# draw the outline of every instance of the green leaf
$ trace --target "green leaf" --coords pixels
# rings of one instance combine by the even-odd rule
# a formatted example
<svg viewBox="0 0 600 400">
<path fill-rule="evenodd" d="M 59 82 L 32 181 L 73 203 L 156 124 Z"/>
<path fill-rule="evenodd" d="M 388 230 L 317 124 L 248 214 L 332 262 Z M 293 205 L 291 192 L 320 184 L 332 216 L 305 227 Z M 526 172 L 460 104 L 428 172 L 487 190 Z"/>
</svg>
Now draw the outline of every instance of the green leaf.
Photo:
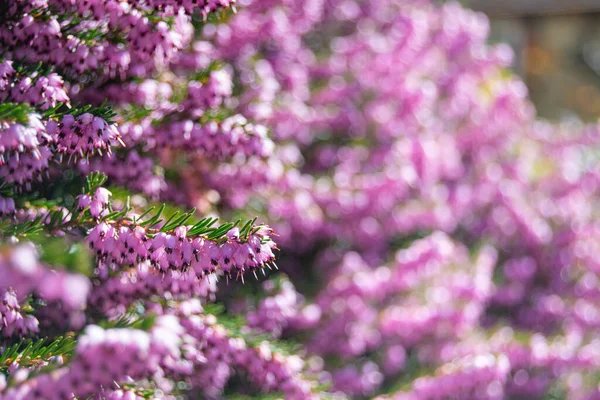
<svg viewBox="0 0 600 400">
<path fill-rule="evenodd" d="M 179 213 L 179 211 L 176 211 L 175 213 L 171 215 L 160 230 L 162 232 L 166 232 L 169 230 L 164 227 L 168 227 L 170 223 Z"/>
<path fill-rule="evenodd" d="M 216 240 L 220 238 L 225 235 L 228 231 L 234 227 L 234 223 L 227 223 L 220 226 L 209 234 L 206 239 L 212 240 Z"/>
<path fill-rule="evenodd" d="M 21 103 L 2 103 L 0 106 L 0 121 L 9 121 L 18 123 L 24 125 L 28 123 L 28 116 L 35 111 L 29 105 Z"/>
<path fill-rule="evenodd" d="M 155 324 L 156 319 L 156 315 L 155 314 L 151 314 L 143 318 L 141 318 L 135 321 L 131 324 L 131 328 L 136 329 L 144 330 L 145 331 L 149 331 Z"/>
<path fill-rule="evenodd" d="M 105 183 L 107 179 L 107 176 L 100 172 L 95 171 L 86 176 L 86 185 L 83 192 L 88 194 L 93 195 L 95 191 Z"/>
<path fill-rule="evenodd" d="M 50 341 L 48 338 L 40 339 L 36 341 L 22 339 L 20 342 L 16 343 L 9 347 L 0 354 L 0 369 L 6 369 L 11 365 L 16 363 L 24 367 L 36 366 L 49 361 L 52 357 L 60 355 L 68 357 L 72 356 L 76 343 L 75 339 L 71 336 L 62 336 Z"/>
<path fill-rule="evenodd" d="M 146 210 L 141 214 L 135 218 L 134 219 L 134 224 L 136 224 L 148 214 L 156 207 L 152 206 Z"/>
<path fill-rule="evenodd" d="M 141 223 L 140 226 L 144 226 L 149 225 L 147 226 L 151 227 L 158 224 L 161 220 L 159 219 L 164 210 L 166 206 L 164 203 L 160 205 L 159 209 L 155 215 L 155 216 L 148 220 Z"/>
</svg>

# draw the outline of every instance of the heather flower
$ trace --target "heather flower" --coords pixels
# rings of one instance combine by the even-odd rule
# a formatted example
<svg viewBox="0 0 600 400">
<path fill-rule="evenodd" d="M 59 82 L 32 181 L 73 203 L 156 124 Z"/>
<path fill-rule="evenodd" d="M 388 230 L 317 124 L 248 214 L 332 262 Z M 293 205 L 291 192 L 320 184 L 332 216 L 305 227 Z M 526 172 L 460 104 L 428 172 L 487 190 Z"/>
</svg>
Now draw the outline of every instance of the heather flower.
<svg viewBox="0 0 600 400">
<path fill-rule="evenodd" d="M 166 148 L 186 150 L 219 160 L 242 156 L 249 157 L 253 156 L 264 157 L 271 156 L 273 149 L 273 143 L 267 136 L 267 131 L 266 127 L 248 122 L 242 115 L 236 115 L 225 119 L 219 123 L 212 121 L 203 125 L 194 123 L 190 120 L 157 127 L 149 132 L 153 135 L 147 141 L 160 149 Z"/>
<path fill-rule="evenodd" d="M 27 116 L 27 121 L 25 125 L 17 123 L 2 122 L 2 128 L 1 145 L 0 150 L 2 154 L 2 159 L 3 163 L 7 162 L 6 153 L 24 153 L 28 151 L 32 152 L 35 157 L 40 157 L 40 153 L 35 150 L 44 142 L 49 140 L 49 139 L 39 115 L 35 114 L 31 114 Z"/>
<path fill-rule="evenodd" d="M 502 399 L 504 395 L 503 390 L 503 385 L 510 370 L 510 364 L 506 356 L 495 356 L 491 354 L 483 354 L 471 357 L 466 357 L 454 363 L 442 366 L 438 375 L 431 377 L 423 377 L 415 380 L 410 391 L 397 393 L 388 398 L 392 399 L 428 399 L 440 396 L 481 399 Z M 389 397 L 378 397 L 378 399 L 385 399 Z"/>
<path fill-rule="evenodd" d="M 89 206 L 90 213 L 92 217 L 97 218 L 106 210 L 109 203 L 109 199 L 112 193 L 105 188 L 99 187 L 90 200 L 89 195 L 80 195 L 78 203 L 79 208 L 82 209 Z"/>
<path fill-rule="evenodd" d="M 33 316 L 25 315 L 21 312 L 21 306 L 17 299 L 15 292 L 11 289 L 0 289 L 0 334 L 5 337 L 9 337 L 13 335 L 25 336 L 29 336 L 38 332 L 38 321 Z"/>
<path fill-rule="evenodd" d="M 50 147 L 53 141 L 52 137 L 48 134 L 39 114 L 27 114 L 27 120 L 25 124 L 4 121 L 0 122 L 0 176 L 5 182 L 28 188 L 32 181 L 41 179 L 43 173 L 47 171 L 52 154 Z"/>
<path fill-rule="evenodd" d="M 146 299 L 156 296 L 164 297 L 169 296 L 175 299 L 192 297 L 209 300 L 213 300 L 217 291 L 217 279 L 213 276 L 208 276 L 198 279 L 193 269 L 183 272 L 172 271 L 168 274 L 163 274 L 150 265 L 149 261 L 145 261 L 133 268 L 124 271 L 116 275 L 103 279 L 98 286 L 94 288 L 89 301 L 91 306 L 108 315 L 117 315 L 126 311 L 129 306 L 140 299 Z"/>
<path fill-rule="evenodd" d="M 263 285 L 266 291 L 267 296 L 258 305 L 256 311 L 248 313 L 246 317 L 249 326 L 271 334 L 275 336 L 280 336 L 283 330 L 289 326 L 291 320 L 295 319 L 300 312 L 299 308 L 301 302 L 301 298 L 290 281 L 284 279 L 282 282 L 275 283 L 272 281 L 266 281 Z"/>
<path fill-rule="evenodd" d="M 186 101 L 186 107 L 195 108 L 202 110 L 199 114 L 202 115 L 203 111 L 207 109 L 215 109 L 223 104 L 227 98 L 231 97 L 233 84 L 230 75 L 226 70 L 216 70 L 211 72 L 206 83 L 194 81 L 189 82 L 188 87 L 188 97 Z"/>
<path fill-rule="evenodd" d="M 159 232 L 150 236 L 146 230 L 139 226 L 133 229 L 126 226 L 113 226 L 106 222 L 101 222 L 89 231 L 87 238 L 88 244 L 103 265 L 118 264 L 135 265 L 146 260 L 161 273 L 173 271 L 185 272 L 191 270 L 200 278 L 220 270 L 229 277 L 238 278 L 247 272 L 267 267 L 276 259 L 273 251 L 276 247 L 270 239 L 271 230 L 263 226 L 244 240 L 228 240 L 221 244 L 202 237 L 189 237 L 184 234 L 186 228 L 180 227 L 173 233 Z M 232 254 L 232 258 L 227 257 Z"/>
<path fill-rule="evenodd" d="M 46 110 L 55 106 L 59 103 L 69 104 L 70 100 L 65 88 L 63 78 L 54 72 L 47 75 L 41 75 L 37 73 L 18 79 L 14 82 L 10 91 L 7 90 L 5 94 L 0 94 L 4 100 L 29 104 L 33 106 L 37 106 L 42 110 Z"/>
<path fill-rule="evenodd" d="M 5 60 L 0 63 L 0 91 L 4 91 L 9 86 L 12 81 L 13 75 L 15 71 L 12 65 L 13 64 L 11 60 Z"/>
<path fill-rule="evenodd" d="M 110 155 L 113 147 L 122 144 L 120 134 L 116 127 L 108 123 L 101 118 L 93 115 L 88 112 L 77 117 L 70 115 L 65 115 L 59 123 L 50 120 L 47 125 L 48 134 L 56 139 L 56 149 L 59 154 L 66 156 L 69 155 L 69 162 L 74 158 L 86 158 L 92 155 L 97 154 L 101 155 L 106 154 Z"/>
<path fill-rule="evenodd" d="M 24 243 L 9 247 L 0 256 L 0 269 L 3 279 L 0 283 L 0 289 L 13 290 L 23 299 L 32 293 L 47 301 L 60 301 L 69 310 L 83 309 L 87 302 L 87 297 L 90 290 L 90 283 L 88 279 L 80 275 L 67 273 L 60 270 L 54 270 L 40 262 L 36 247 L 31 243 Z"/>
<path fill-rule="evenodd" d="M 188 0 L 184 1 L 162 0 L 151 0 L 143 3 L 147 3 L 152 7 L 172 13 L 182 7 L 189 14 L 198 9 L 204 18 L 211 12 L 220 11 L 235 6 L 236 2 L 235 0 Z M 138 0 L 134 1 L 138 3 Z"/>
<path fill-rule="evenodd" d="M 9 216 L 14 214 L 16 210 L 15 207 L 14 199 L 10 198 L 6 198 L 2 196 L 0 196 L 0 217 Z"/>
</svg>

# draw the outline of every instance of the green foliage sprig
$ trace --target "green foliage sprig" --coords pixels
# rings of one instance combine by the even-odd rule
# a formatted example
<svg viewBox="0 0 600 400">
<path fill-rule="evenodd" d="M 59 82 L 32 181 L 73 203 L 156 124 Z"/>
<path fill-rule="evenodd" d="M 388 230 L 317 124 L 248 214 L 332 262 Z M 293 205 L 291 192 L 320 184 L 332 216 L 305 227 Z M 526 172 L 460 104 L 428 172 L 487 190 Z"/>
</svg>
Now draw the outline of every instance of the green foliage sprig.
<svg viewBox="0 0 600 400">
<path fill-rule="evenodd" d="M 5 372 L 8 367 L 15 363 L 23 367 L 33 367 L 42 365 L 50 361 L 51 358 L 56 356 L 71 357 L 76 346 L 76 342 L 74 336 L 61 336 L 52 340 L 46 338 L 35 341 L 22 339 L 19 342 L 15 343 L 0 353 L 0 372 Z"/>
</svg>

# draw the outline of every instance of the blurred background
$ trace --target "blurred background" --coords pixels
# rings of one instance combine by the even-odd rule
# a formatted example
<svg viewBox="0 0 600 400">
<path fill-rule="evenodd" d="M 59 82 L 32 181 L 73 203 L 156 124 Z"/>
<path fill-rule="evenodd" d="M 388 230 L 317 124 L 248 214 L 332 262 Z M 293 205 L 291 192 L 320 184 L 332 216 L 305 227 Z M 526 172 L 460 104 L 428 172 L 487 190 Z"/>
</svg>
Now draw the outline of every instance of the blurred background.
<svg viewBox="0 0 600 400">
<path fill-rule="evenodd" d="M 600 0 L 463 0 L 463 4 L 488 15 L 491 21 L 491 42 L 502 42 L 510 44 L 516 52 L 515 71 L 522 76 L 529 88 L 531 98 L 537 107 L 539 116 L 555 121 L 577 117 L 588 122 L 596 121 L 600 115 Z"/>
</svg>

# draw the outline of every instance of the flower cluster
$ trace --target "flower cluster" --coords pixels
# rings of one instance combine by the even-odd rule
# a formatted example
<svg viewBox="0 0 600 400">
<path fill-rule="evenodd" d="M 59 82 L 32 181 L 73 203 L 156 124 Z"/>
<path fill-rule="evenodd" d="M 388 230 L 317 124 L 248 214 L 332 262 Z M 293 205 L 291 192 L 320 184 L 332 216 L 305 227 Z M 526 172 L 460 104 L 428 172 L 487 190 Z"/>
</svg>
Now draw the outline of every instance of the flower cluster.
<svg viewBox="0 0 600 400">
<path fill-rule="evenodd" d="M 11 85 L 15 71 L 13 64 L 11 60 L 5 60 L 0 63 L 0 91 L 4 92 L 11 87 Z"/>
<path fill-rule="evenodd" d="M 56 139 L 56 152 L 62 156 L 69 156 L 69 161 L 74 158 L 86 158 L 95 154 L 111 154 L 111 148 L 122 143 L 119 132 L 115 126 L 108 123 L 103 119 L 90 113 L 85 113 L 79 116 L 66 115 L 58 122 L 52 120 L 47 123 L 47 133 Z"/>
<path fill-rule="evenodd" d="M 29 336 L 33 333 L 37 333 L 41 317 L 37 312 L 25 314 L 21 311 L 21 306 L 29 302 L 28 298 L 33 295 L 38 299 L 62 309 L 69 316 L 77 313 L 85 307 L 90 289 L 90 282 L 83 276 L 49 268 L 38 260 L 38 255 L 34 246 L 29 243 L 25 243 L 12 248 L 3 249 L 0 255 L 0 273 L 3 278 L 0 284 L 0 291 L 2 298 L 2 332 L 3 336 Z M 43 309 L 39 310 L 43 313 Z"/>
<path fill-rule="evenodd" d="M 280 392 L 287 398 L 293 400 L 318 398 L 313 393 L 313 383 L 302 378 L 303 361 L 295 356 L 284 356 L 273 351 L 265 341 L 256 347 L 249 346 L 242 338 L 233 338 L 229 336 L 227 330 L 220 326 L 213 316 L 199 314 L 201 307 L 197 302 L 183 303 L 179 311 L 181 324 L 194 339 L 203 344 L 186 354 L 187 358 L 193 360 L 197 363 L 199 359 L 195 353 L 200 352 L 204 358 L 198 365 L 198 370 L 191 377 L 196 384 L 203 382 L 211 382 L 202 390 L 210 396 L 220 392 L 234 370 L 244 373 L 250 382 L 264 392 Z"/>
<path fill-rule="evenodd" d="M 77 207 L 79 211 L 82 211 L 89 207 L 89 212 L 93 218 L 99 218 L 102 214 L 106 214 L 109 203 L 110 196 L 112 195 L 110 191 L 105 188 L 99 187 L 91 196 L 87 194 L 82 194 L 77 197 Z"/>
<path fill-rule="evenodd" d="M 35 377 L 7 390 L 0 398 L 22 399 L 47 398 L 67 398 L 71 396 L 85 396 L 95 393 L 100 387 L 109 392 L 117 392 L 114 396 L 123 395 L 118 387 L 130 381 L 158 376 L 167 372 L 176 374 L 207 395 L 216 394 L 231 376 L 230 367 L 247 374 L 249 381 L 263 391 L 281 391 L 290 399 L 312 399 L 313 385 L 302 378 L 302 361 L 298 358 L 285 356 L 273 351 L 266 342 L 257 347 L 249 345 L 242 337 L 235 337 L 211 315 L 204 314 L 199 302 L 189 301 L 165 310 L 155 309 L 159 314 L 150 331 L 128 328 L 104 329 L 95 325 L 88 326 L 77 343 L 76 354 L 67 367 L 63 367 L 51 374 L 45 374 Z M 168 386 L 157 390 L 157 398 L 172 390 Z M 135 391 L 131 390 L 128 396 L 133 396 Z"/>
<path fill-rule="evenodd" d="M 114 226 L 102 221 L 90 231 L 87 240 L 91 249 L 95 252 L 102 264 L 134 265 L 147 260 L 160 272 L 178 271 L 185 272 L 191 269 L 199 279 L 206 275 L 220 271 L 229 277 L 240 278 L 246 272 L 259 270 L 269 266 L 275 259 L 274 250 L 276 245 L 270 238 L 271 230 L 262 226 L 242 239 L 239 235 L 239 230 L 235 228 L 228 232 L 225 241 L 221 243 L 199 236 L 188 236 L 189 227 L 179 226 L 171 233 L 161 232 L 149 234 L 143 227 Z"/>
<path fill-rule="evenodd" d="M 89 281 L 83 276 L 49 268 L 39 261 L 39 256 L 35 246 L 30 243 L 24 243 L 7 249 L 0 254 L 0 268 L 3 278 L 0 287 L 13 289 L 23 298 L 34 293 L 49 301 L 59 300 L 69 307 L 75 309 L 84 307 L 88 293 L 90 289 Z"/>
<path fill-rule="evenodd" d="M 59 75 L 55 73 L 49 73 L 45 75 L 37 71 L 27 74 L 24 72 L 18 74 L 13 67 L 13 62 L 9 60 L 5 60 L 0 65 L 0 99 L 4 101 L 9 101 L 28 104 L 32 106 L 37 106 L 42 110 L 47 110 L 56 106 L 60 103 L 69 104 L 70 100 L 66 90 L 63 78 Z"/>
<path fill-rule="evenodd" d="M 114 0 L 103 2 L 90 2 L 80 3 L 67 0 L 56 1 L 44 1 L 32 7 L 23 1 L 17 1 L 9 10 L 6 23 L 0 31 L 0 37 L 13 59 L 24 59 L 31 63 L 42 62 L 59 67 L 70 75 L 91 72 L 99 69 L 108 76 L 124 75 L 130 71 L 138 75 L 161 64 L 160 59 L 169 59 L 189 41 L 192 29 L 189 17 L 181 7 L 173 13 L 173 20 L 170 26 L 166 21 L 149 18 L 148 14 L 157 11 L 145 4 L 135 5 Z M 118 28 L 119 35 L 116 39 L 110 34 Z"/>
<path fill-rule="evenodd" d="M 202 155 L 218 160 L 222 160 L 236 156 L 252 157 L 250 156 L 267 157 L 271 155 L 273 150 L 273 143 L 267 136 L 267 129 L 263 126 L 250 123 L 241 115 L 235 115 L 220 122 L 212 121 L 205 124 L 194 123 L 190 120 L 172 123 L 154 128 L 149 128 L 144 134 L 147 145 L 160 149 L 178 149 L 188 151 L 192 154 L 196 152 Z"/>
<path fill-rule="evenodd" d="M 263 285 L 265 291 L 266 297 L 260 301 L 256 310 L 247 314 L 248 325 L 253 328 L 269 333 L 275 336 L 280 336 L 283 330 L 287 328 L 291 320 L 296 319 L 300 311 L 298 306 L 301 300 L 299 295 L 290 281 L 285 279 L 280 282 L 266 281 Z"/>
<path fill-rule="evenodd" d="M 224 10 L 228 8 L 232 8 L 236 5 L 236 0 L 186 0 L 182 1 L 166 0 L 133 0 L 132 3 L 145 4 L 153 8 L 161 10 L 164 12 L 168 12 L 173 13 L 181 8 L 190 14 L 196 11 L 199 11 L 205 19 L 210 13 Z"/>
<path fill-rule="evenodd" d="M 217 288 L 217 280 L 212 274 L 199 279 L 192 269 L 185 272 L 173 271 L 168 274 L 162 274 L 147 261 L 138 264 L 134 269 L 127 270 L 101 280 L 93 292 L 89 301 L 90 305 L 106 315 L 117 315 L 125 313 L 134 302 L 144 299 L 150 299 L 154 296 L 161 298 L 167 296 L 174 298 L 184 298 L 214 299 Z"/>
<path fill-rule="evenodd" d="M 14 199 L 10 198 L 6 198 L 2 196 L 0 196 L 0 217 L 8 216 L 12 215 L 16 211 L 15 206 Z"/>
<path fill-rule="evenodd" d="M 62 116 L 60 123 L 53 119 L 43 120 L 40 114 L 34 113 L 22 103 L 5 103 L 2 111 L 11 112 L 18 115 L 17 120 L 12 119 L 10 113 L 5 120 L 0 119 L 0 175 L 6 182 L 29 189 L 33 180 L 41 181 L 43 173 L 48 171 L 51 161 L 60 161 L 63 156 L 68 156 L 69 161 L 80 158 L 89 157 L 95 154 L 111 154 L 113 146 L 117 146 L 121 143 L 120 134 L 115 125 L 110 124 L 102 118 L 89 113 L 84 113 L 76 117 L 69 114 Z"/>
<path fill-rule="evenodd" d="M 206 83 L 195 81 L 188 82 L 188 95 L 186 101 L 186 107 L 196 109 L 215 109 L 223 104 L 225 100 L 231 96 L 232 92 L 232 85 L 231 76 L 224 70 L 215 70 L 210 73 Z"/>
<path fill-rule="evenodd" d="M 98 387 L 110 387 L 117 381 L 124 380 L 127 375 L 136 378 L 148 376 L 157 369 L 161 353 L 150 347 L 154 344 L 149 333 L 137 330 L 121 329 L 104 330 L 100 327 L 91 325 L 86 330 L 77 345 L 77 355 L 68 368 L 62 368 L 51 374 L 44 374 L 29 380 L 24 384 L 10 389 L 0 398 L 7 399 L 66 398 L 77 396 L 88 396 L 96 392 Z"/>
<path fill-rule="evenodd" d="M 8 98 L 12 101 L 22 103 L 26 103 L 34 106 L 38 105 L 41 110 L 45 110 L 54 107 L 59 103 L 69 104 L 69 98 L 64 87 L 64 82 L 61 76 L 55 73 L 52 73 L 45 76 L 41 76 L 34 74 L 19 81 L 14 85 Z"/>
<path fill-rule="evenodd" d="M 26 116 L 26 120 L 22 122 L 10 121 L 0 121 L 0 177 L 9 183 L 28 186 L 33 179 L 40 179 L 42 173 L 48 169 L 52 153 L 48 145 L 54 140 L 46 131 L 45 127 L 38 114 L 31 113 Z"/>
<path fill-rule="evenodd" d="M 13 290 L 9 289 L 0 289 L 0 334 L 5 337 L 9 337 L 13 335 L 20 336 L 28 336 L 38 332 L 38 322 L 36 318 L 32 316 L 24 315 L 21 311 L 21 307 Z"/>
<path fill-rule="evenodd" d="M 510 370 L 510 363 L 505 355 L 496 356 L 492 354 L 481 354 L 474 356 L 469 356 L 446 365 L 441 366 L 437 376 L 419 378 L 415 380 L 410 391 L 397 393 L 388 398 L 398 400 L 450 398 L 462 398 L 491 400 L 504 398 L 504 384 Z M 382 400 L 389 397 L 377 397 Z"/>
</svg>

